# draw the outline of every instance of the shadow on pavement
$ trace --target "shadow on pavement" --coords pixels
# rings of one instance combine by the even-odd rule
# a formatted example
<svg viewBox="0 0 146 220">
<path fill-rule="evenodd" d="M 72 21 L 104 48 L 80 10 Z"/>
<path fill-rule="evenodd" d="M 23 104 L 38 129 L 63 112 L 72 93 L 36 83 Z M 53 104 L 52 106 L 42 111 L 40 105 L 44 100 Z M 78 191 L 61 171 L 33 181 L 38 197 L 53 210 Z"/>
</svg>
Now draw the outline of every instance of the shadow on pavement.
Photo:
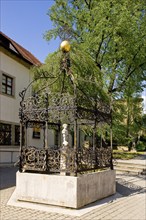
<svg viewBox="0 0 146 220">
<path fill-rule="evenodd" d="M 0 167 L 0 189 L 3 189 L 15 186 L 16 184 L 16 173 L 18 170 L 18 168 L 16 167 Z"/>
<path fill-rule="evenodd" d="M 119 178 L 118 178 L 116 182 L 116 191 L 122 195 L 123 196 L 129 196 L 133 194 L 145 193 L 146 191 L 146 187 L 142 187 L 132 183 L 124 180 L 125 179 Z"/>
</svg>

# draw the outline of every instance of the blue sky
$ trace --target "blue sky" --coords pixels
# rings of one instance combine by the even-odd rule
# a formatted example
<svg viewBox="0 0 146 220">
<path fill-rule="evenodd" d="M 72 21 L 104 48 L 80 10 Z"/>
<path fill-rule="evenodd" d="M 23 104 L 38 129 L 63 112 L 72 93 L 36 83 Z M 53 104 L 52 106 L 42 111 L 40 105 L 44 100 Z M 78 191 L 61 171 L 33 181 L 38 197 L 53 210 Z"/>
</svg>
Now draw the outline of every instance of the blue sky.
<svg viewBox="0 0 146 220">
<path fill-rule="evenodd" d="M 1 22 L 1 31 L 28 50 L 34 55 L 43 63 L 48 54 L 54 51 L 59 48 L 60 42 L 59 40 L 52 40 L 52 41 L 48 43 L 43 37 L 44 33 L 48 30 L 52 28 L 52 24 L 47 14 L 48 10 L 54 2 L 54 0 L 0 0 L 1 8 L 0 6 Z"/>
</svg>

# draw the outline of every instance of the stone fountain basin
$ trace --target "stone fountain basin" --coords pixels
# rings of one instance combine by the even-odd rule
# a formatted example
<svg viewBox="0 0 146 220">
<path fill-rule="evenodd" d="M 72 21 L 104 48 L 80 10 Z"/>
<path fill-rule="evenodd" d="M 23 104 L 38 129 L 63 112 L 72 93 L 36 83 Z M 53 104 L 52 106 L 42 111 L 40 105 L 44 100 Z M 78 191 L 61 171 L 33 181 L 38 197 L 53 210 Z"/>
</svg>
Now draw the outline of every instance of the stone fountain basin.
<svg viewBox="0 0 146 220">
<path fill-rule="evenodd" d="M 116 175 L 115 170 L 109 170 L 105 170 L 97 172 L 85 174 L 76 177 L 72 176 L 50 175 L 46 174 L 30 173 L 21 173 L 18 171 L 16 175 L 16 188 L 17 200 L 43 204 L 47 204 L 66 207 L 73 208 L 77 209 L 96 201 L 107 197 L 116 193 Z"/>
</svg>

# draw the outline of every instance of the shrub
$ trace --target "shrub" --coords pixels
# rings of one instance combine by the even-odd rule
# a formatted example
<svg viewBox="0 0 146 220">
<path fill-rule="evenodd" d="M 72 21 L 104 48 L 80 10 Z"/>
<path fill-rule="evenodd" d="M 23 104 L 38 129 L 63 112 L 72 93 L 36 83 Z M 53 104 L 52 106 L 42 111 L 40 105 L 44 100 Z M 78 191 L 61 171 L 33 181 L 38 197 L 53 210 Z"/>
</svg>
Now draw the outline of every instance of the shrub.
<svg viewBox="0 0 146 220">
<path fill-rule="evenodd" d="M 145 142 L 139 141 L 136 146 L 136 150 L 139 151 L 146 151 L 146 143 Z"/>
</svg>

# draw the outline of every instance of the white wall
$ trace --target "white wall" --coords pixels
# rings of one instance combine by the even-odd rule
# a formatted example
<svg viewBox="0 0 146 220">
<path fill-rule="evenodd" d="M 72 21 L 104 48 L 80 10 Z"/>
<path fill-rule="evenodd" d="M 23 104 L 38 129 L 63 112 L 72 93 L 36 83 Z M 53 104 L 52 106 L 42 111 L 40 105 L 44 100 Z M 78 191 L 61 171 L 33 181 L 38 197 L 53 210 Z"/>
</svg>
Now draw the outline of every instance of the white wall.
<svg viewBox="0 0 146 220">
<path fill-rule="evenodd" d="M 33 135 L 33 130 L 32 128 L 28 128 L 27 131 L 27 146 L 34 146 L 38 148 L 43 148 L 44 144 L 44 132 L 42 128 L 40 131 L 40 139 L 36 139 L 32 137 Z M 55 138 L 54 131 L 53 129 L 49 129 L 48 132 L 48 147 L 52 147 L 55 146 Z M 72 147 L 72 138 L 70 134 L 69 135 L 69 146 Z M 62 133 L 61 135 L 61 147 L 62 145 Z"/>
<path fill-rule="evenodd" d="M 20 101 L 19 92 L 21 92 L 32 80 L 32 76 L 31 76 L 29 68 L 26 67 L 22 64 L 3 53 L 1 52 L 0 51 L 1 73 L 0 71 L 1 76 L 0 79 L 2 79 L 2 73 L 8 74 L 9 75 L 14 78 L 15 84 L 15 88 L 14 97 L 9 96 L 2 94 L 0 94 L 0 120 L 10 122 L 19 123 L 19 115 L 18 117 L 19 111 Z"/>
<path fill-rule="evenodd" d="M 43 148 L 44 142 L 44 132 L 42 128 L 40 131 L 40 139 L 36 139 L 32 137 L 33 135 L 33 130 L 32 128 L 28 128 L 27 131 L 27 146 L 34 146 L 38 148 Z M 48 146 L 53 146 L 55 145 L 54 132 L 54 131 L 50 129 L 49 131 L 48 129 Z"/>
</svg>

